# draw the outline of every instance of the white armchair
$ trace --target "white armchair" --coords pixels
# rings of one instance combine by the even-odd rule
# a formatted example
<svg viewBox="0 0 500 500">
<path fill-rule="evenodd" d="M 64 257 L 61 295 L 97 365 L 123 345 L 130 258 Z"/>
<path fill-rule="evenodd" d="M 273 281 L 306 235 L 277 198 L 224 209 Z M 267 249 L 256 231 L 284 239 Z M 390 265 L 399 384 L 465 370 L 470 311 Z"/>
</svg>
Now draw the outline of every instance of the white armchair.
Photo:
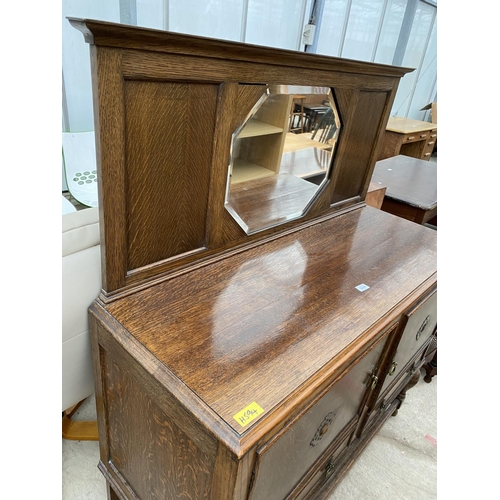
<svg viewBox="0 0 500 500">
<path fill-rule="evenodd" d="M 101 270 L 98 208 L 90 208 L 62 215 L 62 390 L 63 436 L 68 439 L 97 439 L 97 429 L 96 422 L 73 422 L 70 417 L 75 411 L 74 407 L 94 393 L 94 387 L 88 317 L 88 308 L 101 291 Z"/>
</svg>

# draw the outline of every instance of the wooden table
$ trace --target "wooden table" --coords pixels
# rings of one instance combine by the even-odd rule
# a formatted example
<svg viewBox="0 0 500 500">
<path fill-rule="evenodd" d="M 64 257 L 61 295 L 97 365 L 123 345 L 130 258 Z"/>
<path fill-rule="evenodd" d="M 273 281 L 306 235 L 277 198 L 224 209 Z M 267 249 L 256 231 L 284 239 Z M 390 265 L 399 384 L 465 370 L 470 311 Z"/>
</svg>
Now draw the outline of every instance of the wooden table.
<svg viewBox="0 0 500 500">
<path fill-rule="evenodd" d="M 372 178 L 372 182 L 387 186 L 383 203 L 381 209 L 385 211 L 420 224 L 424 224 L 437 215 L 437 164 L 402 155 L 377 161 Z"/>
<path fill-rule="evenodd" d="M 384 136 L 384 142 L 379 156 L 379 160 L 399 155 L 409 156 L 425 160 L 429 160 L 436 146 L 437 138 L 437 124 L 411 119 L 400 117 L 390 117 L 388 122 Z"/>
</svg>

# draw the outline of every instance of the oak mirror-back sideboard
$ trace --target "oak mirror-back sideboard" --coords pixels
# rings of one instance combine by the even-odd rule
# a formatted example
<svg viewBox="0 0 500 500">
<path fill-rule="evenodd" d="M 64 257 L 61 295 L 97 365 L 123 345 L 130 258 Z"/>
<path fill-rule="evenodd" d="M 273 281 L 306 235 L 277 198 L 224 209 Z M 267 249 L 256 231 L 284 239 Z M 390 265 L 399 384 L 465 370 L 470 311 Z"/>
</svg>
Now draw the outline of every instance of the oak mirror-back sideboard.
<svg viewBox="0 0 500 500">
<path fill-rule="evenodd" d="M 415 383 L 437 326 L 436 232 L 365 205 L 365 198 L 399 80 L 409 69 L 229 42 L 90 20 L 69 19 L 90 45 L 97 157 L 103 289 L 89 311 L 91 327 L 100 449 L 99 467 L 107 481 L 109 499 L 273 500 L 327 498 L 386 419 L 397 412 L 408 389 Z"/>
</svg>

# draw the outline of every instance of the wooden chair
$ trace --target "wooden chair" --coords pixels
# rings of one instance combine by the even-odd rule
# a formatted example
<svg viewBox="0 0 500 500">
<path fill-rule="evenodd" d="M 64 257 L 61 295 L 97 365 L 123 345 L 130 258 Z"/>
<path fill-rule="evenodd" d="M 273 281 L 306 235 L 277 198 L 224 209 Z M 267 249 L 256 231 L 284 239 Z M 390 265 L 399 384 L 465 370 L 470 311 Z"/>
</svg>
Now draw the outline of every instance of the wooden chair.
<svg viewBox="0 0 500 500">
<path fill-rule="evenodd" d="M 291 109 L 290 124 L 289 131 L 297 133 L 304 133 L 306 126 L 306 114 L 304 110 L 304 101 L 307 95 L 294 95 Z"/>
<path fill-rule="evenodd" d="M 312 134 L 311 139 L 316 140 L 325 144 L 328 144 L 333 137 L 337 129 L 334 116 L 333 109 L 329 109 L 324 113 L 319 122 L 315 126 L 314 130 Z"/>
</svg>

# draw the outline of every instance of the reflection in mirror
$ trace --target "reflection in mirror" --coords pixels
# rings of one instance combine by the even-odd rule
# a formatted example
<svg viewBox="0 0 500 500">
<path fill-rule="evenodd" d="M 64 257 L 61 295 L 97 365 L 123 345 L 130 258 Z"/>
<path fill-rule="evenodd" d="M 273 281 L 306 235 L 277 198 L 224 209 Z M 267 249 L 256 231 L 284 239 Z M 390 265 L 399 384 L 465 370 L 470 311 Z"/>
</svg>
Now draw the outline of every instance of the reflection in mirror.
<svg viewBox="0 0 500 500">
<path fill-rule="evenodd" d="M 269 86 L 246 119 L 233 134 L 226 197 L 226 208 L 245 231 L 250 234 L 299 217 L 305 213 L 316 195 L 322 188 L 329 177 L 334 150 L 341 125 L 330 88 L 323 87 Z"/>
</svg>

